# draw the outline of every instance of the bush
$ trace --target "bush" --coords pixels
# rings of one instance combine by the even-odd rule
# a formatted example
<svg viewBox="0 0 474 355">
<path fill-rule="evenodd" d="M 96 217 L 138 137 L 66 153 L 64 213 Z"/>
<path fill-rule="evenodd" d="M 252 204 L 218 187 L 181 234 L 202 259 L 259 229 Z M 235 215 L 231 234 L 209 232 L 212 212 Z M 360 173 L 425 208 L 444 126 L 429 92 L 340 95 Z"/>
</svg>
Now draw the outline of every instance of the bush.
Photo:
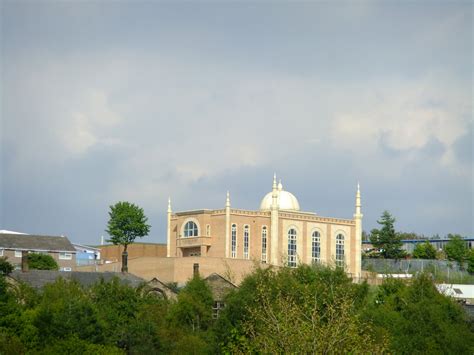
<svg viewBox="0 0 474 355">
<path fill-rule="evenodd" d="M 0 257 L 0 274 L 4 275 L 8 275 L 14 270 L 14 266 L 10 263 L 8 262 L 6 257 Z"/>
<path fill-rule="evenodd" d="M 57 270 L 60 268 L 59 267 L 57 263 L 52 256 L 44 254 L 33 253 L 29 253 L 31 254 L 28 254 L 28 265 L 29 269 L 46 270 Z"/>
</svg>

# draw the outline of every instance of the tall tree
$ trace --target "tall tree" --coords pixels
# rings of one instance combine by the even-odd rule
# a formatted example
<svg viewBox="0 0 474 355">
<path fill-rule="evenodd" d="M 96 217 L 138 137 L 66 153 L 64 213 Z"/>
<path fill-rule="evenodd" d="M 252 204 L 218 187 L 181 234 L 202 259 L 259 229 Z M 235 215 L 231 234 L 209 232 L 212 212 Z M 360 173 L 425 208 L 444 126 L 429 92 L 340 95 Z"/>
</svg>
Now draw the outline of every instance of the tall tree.
<svg viewBox="0 0 474 355">
<path fill-rule="evenodd" d="M 396 233 L 394 226 L 396 220 L 388 211 L 384 211 L 382 215 L 380 220 L 376 222 L 381 225 L 381 229 L 374 229 L 371 231 L 371 235 L 370 239 L 373 246 L 381 251 L 382 256 L 385 258 L 392 258 L 397 259 L 401 257 L 405 254 L 401 247 L 402 247 L 401 236 Z"/>
<path fill-rule="evenodd" d="M 127 249 L 129 244 L 133 243 L 137 237 L 142 237 L 148 235 L 151 226 L 147 224 L 148 220 L 144 213 L 143 209 L 129 202 L 119 202 L 114 205 L 110 206 L 108 227 L 105 231 L 112 237 L 106 241 L 111 242 L 115 245 L 124 245 L 124 250 L 122 254 L 122 272 L 128 272 L 128 254 Z"/>
<path fill-rule="evenodd" d="M 436 250 L 434 246 L 428 241 L 426 241 L 422 243 L 417 243 L 415 249 L 414 247 L 413 256 L 414 258 L 423 259 L 436 259 Z"/>
<path fill-rule="evenodd" d="M 466 243 L 460 235 L 456 235 L 448 234 L 449 240 L 445 247 L 445 252 L 449 260 L 457 261 L 461 267 L 467 255 L 468 251 Z"/>
</svg>

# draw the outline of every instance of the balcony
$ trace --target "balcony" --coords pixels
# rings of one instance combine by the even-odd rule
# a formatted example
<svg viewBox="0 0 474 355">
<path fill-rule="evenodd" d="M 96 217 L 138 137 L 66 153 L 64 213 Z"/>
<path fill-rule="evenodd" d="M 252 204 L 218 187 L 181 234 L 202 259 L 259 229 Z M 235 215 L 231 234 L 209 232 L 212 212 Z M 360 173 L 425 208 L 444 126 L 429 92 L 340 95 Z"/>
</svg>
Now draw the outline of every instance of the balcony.
<svg viewBox="0 0 474 355">
<path fill-rule="evenodd" d="M 177 247 L 180 248 L 200 247 L 201 246 L 211 246 L 211 237 L 203 236 L 200 236 L 196 237 L 182 237 L 177 239 Z"/>
</svg>

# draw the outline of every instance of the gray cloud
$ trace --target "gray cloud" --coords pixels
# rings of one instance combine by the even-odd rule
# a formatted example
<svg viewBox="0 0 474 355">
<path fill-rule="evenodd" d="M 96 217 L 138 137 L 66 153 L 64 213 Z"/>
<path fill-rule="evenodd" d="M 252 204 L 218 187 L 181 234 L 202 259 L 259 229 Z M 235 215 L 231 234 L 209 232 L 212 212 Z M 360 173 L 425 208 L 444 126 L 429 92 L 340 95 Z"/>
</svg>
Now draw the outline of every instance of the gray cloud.
<svg viewBox="0 0 474 355">
<path fill-rule="evenodd" d="M 471 36 L 469 29 L 473 19 L 465 4 L 436 4 L 432 6 L 380 4 L 368 1 L 360 4 L 231 4 L 227 5 L 143 3 L 136 7 L 128 3 L 6 3 L 2 20 L 2 198 L 2 228 L 46 234 L 67 234 L 79 242 L 96 243 L 104 232 L 108 206 L 119 200 L 130 200 L 144 207 L 153 227 L 149 240 L 164 241 L 167 196 L 171 196 L 174 210 L 223 207 L 226 190 L 230 190 L 233 206 L 256 209 L 269 188 L 274 170 L 283 178 L 284 186 L 298 197 L 303 208 L 320 214 L 351 218 L 356 182 L 362 181 L 366 229 L 372 228 L 383 209 L 392 210 L 399 220 L 399 228 L 429 234 L 455 232 L 472 235 L 472 143 Z"/>
</svg>

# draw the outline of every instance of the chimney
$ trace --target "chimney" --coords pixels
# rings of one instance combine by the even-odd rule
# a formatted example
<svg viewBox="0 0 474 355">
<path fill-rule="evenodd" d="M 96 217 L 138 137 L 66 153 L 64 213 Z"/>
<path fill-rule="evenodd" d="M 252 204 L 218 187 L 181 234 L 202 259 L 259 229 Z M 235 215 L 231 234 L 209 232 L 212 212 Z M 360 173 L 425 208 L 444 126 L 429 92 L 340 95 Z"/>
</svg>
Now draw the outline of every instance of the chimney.
<svg viewBox="0 0 474 355">
<path fill-rule="evenodd" d="M 21 266 L 22 273 L 23 272 L 28 272 L 28 251 L 22 251 Z"/>
<path fill-rule="evenodd" d="M 199 276 L 199 263 L 194 263 L 193 266 L 193 277 Z"/>
</svg>

